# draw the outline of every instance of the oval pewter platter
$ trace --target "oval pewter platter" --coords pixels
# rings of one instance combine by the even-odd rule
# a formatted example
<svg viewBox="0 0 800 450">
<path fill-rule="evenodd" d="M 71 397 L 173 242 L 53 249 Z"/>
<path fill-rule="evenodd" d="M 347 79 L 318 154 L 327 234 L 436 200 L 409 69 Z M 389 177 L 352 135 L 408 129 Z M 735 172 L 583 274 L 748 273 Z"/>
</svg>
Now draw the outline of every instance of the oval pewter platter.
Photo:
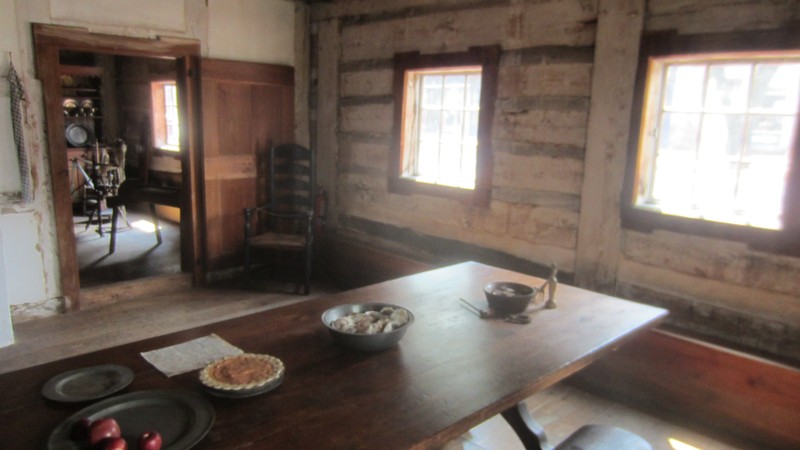
<svg viewBox="0 0 800 450">
<path fill-rule="evenodd" d="M 83 448 L 79 443 L 70 439 L 70 433 L 74 424 L 82 418 L 93 420 L 105 417 L 112 417 L 118 422 L 124 439 L 130 443 L 135 443 L 144 431 L 159 431 L 163 440 L 162 450 L 183 450 L 191 448 L 201 441 L 209 431 L 215 419 L 215 411 L 210 402 L 197 393 L 191 391 L 175 390 L 149 390 L 134 392 L 106 399 L 89 406 L 77 412 L 60 423 L 50 434 L 47 449 L 52 450 L 79 450 Z"/>
</svg>

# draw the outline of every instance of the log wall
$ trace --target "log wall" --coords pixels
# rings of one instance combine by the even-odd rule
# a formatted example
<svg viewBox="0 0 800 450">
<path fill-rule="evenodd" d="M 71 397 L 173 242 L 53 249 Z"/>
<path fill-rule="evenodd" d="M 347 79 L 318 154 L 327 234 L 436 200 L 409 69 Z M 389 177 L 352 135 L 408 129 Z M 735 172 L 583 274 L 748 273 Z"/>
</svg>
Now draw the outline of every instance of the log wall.
<svg viewBox="0 0 800 450">
<path fill-rule="evenodd" d="M 623 230 L 619 224 L 619 197 L 626 158 L 628 126 L 639 37 L 642 31 L 676 29 L 681 33 L 719 32 L 788 27 L 800 17 L 798 0 L 778 1 L 717 0 L 708 2 L 623 0 L 398 0 L 393 2 L 345 1 L 313 4 L 311 11 L 312 122 L 316 131 L 314 144 L 320 155 L 320 180 L 331 198 L 330 224 L 372 241 L 400 247 L 438 265 L 465 258 L 481 260 L 488 255 L 493 263 L 540 274 L 552 263 L 583 286 L 671 308 L 670 326 L 714 338 L 742 348 L 800 364 L 800 259 L 759 253 L 737 243 L 665 232 L 643 233 Z M 446 198 L 389 193 L 387 184 L 393 115 L 392 60 L 395 53 L 413 51 L 425 53 L 458 52 L 479 45 L 500 45 L 502 49 L 492 137 L 494 165 L 491 207 L 477 209 Z"/>
</svg>

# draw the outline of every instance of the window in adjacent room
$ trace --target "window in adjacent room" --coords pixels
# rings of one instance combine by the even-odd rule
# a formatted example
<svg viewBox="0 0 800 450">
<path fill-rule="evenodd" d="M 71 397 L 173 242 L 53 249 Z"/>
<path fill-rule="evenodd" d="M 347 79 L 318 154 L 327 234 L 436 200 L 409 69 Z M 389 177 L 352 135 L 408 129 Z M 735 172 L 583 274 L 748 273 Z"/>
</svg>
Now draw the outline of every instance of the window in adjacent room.
<svg viewBox="0 0 800 450">
<path fill-rule="evenodd" d="M 395 98 L 397 102 L 395 112 L 395 141 L 390 185 L 395 192 L 428 194 L 460 199 L 475 205 L 488 206 L 491 171 L 490 134 L 497 70 L 497 48 L 471 49 L 464 53 L 438 55 L 402 54 L 395 57 Z"/>
<path fill-rule="evenodd" d="M 159 81 L 151 83 L 151 89 L 153 112 L 153 134 L 155 147 L 165 150 L 174 151 L 180 151 L 179 119 L 177 97 L 177 87 L 175 81 Z"/>
<path fill-rule="evenodd" d="M 800 102 L 800 50 L 779 51 L 717 52 L 650 56 L 647 63 L 638 138 L 636 142 L 636 164 L 628 194 L 628 224 L 647 221 L 647 226 L 668 228 L 748 241 L 754 236 L 781 233 L 797 224 L 797 218 L 790 217 L 800 195 L 797 191 L 798 129 Z"/>
</svg>

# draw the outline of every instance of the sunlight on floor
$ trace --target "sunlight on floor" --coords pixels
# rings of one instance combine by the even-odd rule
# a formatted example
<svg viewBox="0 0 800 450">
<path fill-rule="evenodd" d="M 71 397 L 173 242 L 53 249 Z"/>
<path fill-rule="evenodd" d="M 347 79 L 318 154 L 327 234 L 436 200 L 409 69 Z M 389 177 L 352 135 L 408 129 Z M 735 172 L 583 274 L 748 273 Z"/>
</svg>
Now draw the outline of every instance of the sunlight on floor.
<svg viewBox="0 0 800 450">
<path fill-rule="evenodd" d="M 693 446 L 676 439 L 672 438 L 668 438 L 668 441 L 673 450 L 679 450 L 703 450 Z"/>
<path fill-rule="evenodd" d="M 145 220 L 137 220 L 131 224 L 132 227 L 138 230 L 149 233 L 155 233 L 155 226 L 152 222 Z"/>
</svg>

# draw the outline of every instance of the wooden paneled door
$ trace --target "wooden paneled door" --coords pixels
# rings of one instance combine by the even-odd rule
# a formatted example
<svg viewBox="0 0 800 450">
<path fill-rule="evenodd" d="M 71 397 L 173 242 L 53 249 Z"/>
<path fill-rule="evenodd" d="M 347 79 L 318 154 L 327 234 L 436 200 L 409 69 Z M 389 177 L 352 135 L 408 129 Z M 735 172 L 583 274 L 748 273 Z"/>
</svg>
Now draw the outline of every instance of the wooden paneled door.
<svg viewBox="0 0 800 450">
<path fill-rule="evenodd" d="M 202 179 L 204 184 L 205 248 L 206 273 L 242 265 L 244 224 L 243 209 L 266 202 L 266 181 L 269 145 L 294 142 L 294 73 L 292 67 L 211 59 L 202 59 L 201 64 L 203 147 Z"/>
</svg>

